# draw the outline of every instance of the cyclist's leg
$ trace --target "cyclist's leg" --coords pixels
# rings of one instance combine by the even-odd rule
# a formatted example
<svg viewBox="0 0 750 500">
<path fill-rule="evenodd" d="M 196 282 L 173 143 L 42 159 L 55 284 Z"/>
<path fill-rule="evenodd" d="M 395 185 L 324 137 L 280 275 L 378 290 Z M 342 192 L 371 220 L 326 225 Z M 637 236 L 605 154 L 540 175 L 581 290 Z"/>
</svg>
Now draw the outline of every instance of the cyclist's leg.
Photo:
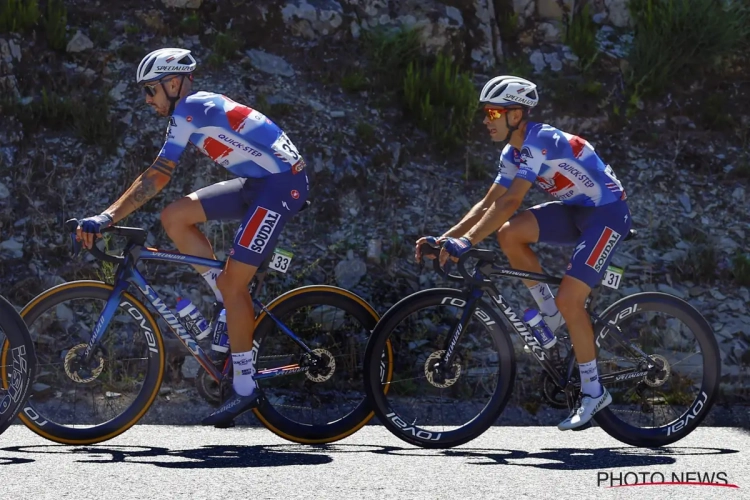
<svg viewBox="0 0 750 500">
<path fill-rule="evenodd" d="M 247 211 L 247 205 L 244 200 L 243 191 L 247 191 L 246 178 L 237 178 L 229 181 L 221 182 L 200 189 L 168 205 L 161 213 L 161 222 L 167 234 L 181 252 L 183 253 L 211 259 L 215 257 L 211 244 L 205 235 L 195 225 L 211 220 L 241 220 Z M 206 267 L 195 265 L 195 269 L 202 274 L 210 269 Z"/>
<path fill-rule="evenodd" d="M 253 335 L 255 326 L 253 305 L 248 286 L 260 265 L 273 250 L 282 229 L 286 222 L 299 211 L 306 199 L 308 193 L 306 176 L 295 175 L 290 172 L 276 175 L 265 179 L 256 199 L 250 206 L 237 232 L 227 265 L 216 282 L 224 299 L 234 372 L 233 381 L 234 396 L 202 422 L 206 425 L 223 425 L 254 406 L 257 400 L 256 384 L 253 378 L 254 372 Z"/>
<path fill-rule="evenodd" d="M 539 241 L 566 244 L 572 244 L 577 238 L 580 233 L 575 224 L 571 208 L 565 206 L 560 202 L 553 201 L 536 206 L 520 213 L 504 224 L 497 234 L 498 241 L 513 268 L 533 272 L 541 273 L 542 269 L 537 256 L 528 245 Z M 564 321 L 557 310 L 552 293 L 547 284 L 529 280 L 523 280 L 544 315 L 548 317 L 547 323 L 553 331 L 559 328 Z"/>
<path fill-rule="evenodd" d="M 579 407 L 564 421 L 557 426 L 563 430 L 578 427 L 588 422 L 595 413 L 606 406 L 611 402 L 611 397 L 599 382 L 593 328 L 590 317 L 585 309 L 585 302 L 593 287 L 598 285 L 619 244 L 620 244 L 631 227 L 631 218 L 626 202 L 620 201 L 605 206 L 582 209 L 576 223 L 581 227 L 582 233 L 560 287 L 556 302 L 567 324 L 574 347 L 581 377 L 581 392 L 589 397 L 584 396 Z"/>
</svg>

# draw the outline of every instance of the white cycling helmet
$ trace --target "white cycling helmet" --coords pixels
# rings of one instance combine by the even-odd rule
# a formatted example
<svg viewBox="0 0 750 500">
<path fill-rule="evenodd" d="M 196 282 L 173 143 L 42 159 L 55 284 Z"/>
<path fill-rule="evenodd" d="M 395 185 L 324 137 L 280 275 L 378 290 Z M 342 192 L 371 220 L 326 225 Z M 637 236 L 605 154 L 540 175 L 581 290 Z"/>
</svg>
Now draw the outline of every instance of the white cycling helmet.
<svg viewBox="0 0 750 500">
<path fill-rule="evenodd" d="M 522 78 L 508 75 L 494 77 L 486 83 L 480 94 L 480 102 L 503 107 L 510 106 L 522 106 L 531 108 L 537 105 L 539 101 L 535 84 Z"/>
<path fill-rule="evenodd" d="M 163 48 L 154 51 L 145 56 L 138 66 L 137 73 L 137 84 L 157 80 L 169 74 L 190 74 L 196 69 L 197 63 L 195 59 L 191 54 L 190 50 L 179 48 Z"/>
</svg>

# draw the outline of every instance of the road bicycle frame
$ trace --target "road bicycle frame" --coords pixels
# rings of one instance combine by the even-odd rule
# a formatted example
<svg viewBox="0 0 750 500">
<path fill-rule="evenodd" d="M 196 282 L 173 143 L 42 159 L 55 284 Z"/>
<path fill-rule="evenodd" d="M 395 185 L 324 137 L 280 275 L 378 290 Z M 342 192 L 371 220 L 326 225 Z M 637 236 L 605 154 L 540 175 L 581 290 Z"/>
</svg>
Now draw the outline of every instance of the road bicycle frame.
<svg viewBox="0 0 750 500">
<path fill-rule="evenodd" d="M 452 275 L 439 268 L 438 259 L 433 259 L 433 266 L 438 273 L 456 281 L 464 281 L 470 285 L 467 300 L 460 303 L 453 303 L 458 299 L 445 297 L 455 306 L 464 308 L 461 316 L 451 331 L 442 363 L 442 367 L 451 367 L 455 354 L 455 350 L 469 320 L 475 313 L 478 302 L 486 293 L 492 300 L 492 305 L 499 310 L 507 322 L 530 350 L 553 382 L 571 398 L 580 387 L 580 382 L 573 379 L 576 363 L 574 351 L 572 347 L 564 360 L 556 359 L 557 351 L 544 349 L 512 307 L 502 296 L 492 281 L 488 277 L 509 277 L 559 285 L 563 279 L 544 274 L 522 271 L 501 267 L 492 262 L 496 257 L 492 251 L 473 249 L 459 259 L 458 266 L 461 276 Z M 622 346 L 632 356 L 646 361 L 646 365 L 626 369 L 599 376 L 603 386 L 609 383 L 648 375 L 655 365 L 649 356 L 636 346 L 624 340 L 622 330 L 613 322 L 609 325 L 605 325 L 599 316 L 592 312 L 591 307 L 598 295 L 598 288 L 594 288 L 586 302 L 586 310 L 593 319 L 595 332 L 598 325 L 604 326 L 596 339 L 597 345 L 604 337 L 609 336 Z M 465 259 L 470 256 L 479 259 L 473 274 L 469 274 L 464 267 Z M 559 372 L 556 365 L 566 366 L 564 375 Z M 617 318 L 626 316 L 634 311 L 622 311 Z M 493 321 L 489 318 L 478 315 L 479 319 L 486 322 Z M 424 255 L 434 254 L 433 251 L 423 251 Z"/>
<path fill-rule="evenodd" d="M 190 352 L 213 379 L 219 383 L 229 372 L 231 365 L 228 358 L 221 371 L 216 367 L 206 353 L 181 323 L 172 309 L 166 305 L 136 267 L 136 263 L 140 260 L 160 261 L 188 265 L 199 265 L 219 269 L 224 267 L 225 261 L 210 259 L 174 252 L 169 252 L 143 246 L 147 232 L 139 228 L 113 226 L 102 230 L 102 233 L 110 233 L 126 237 L 128 241 L 121 256 L 108 255 L 95 245 L 89 250 L 97 259 L 117 264 L 114 281 L 114 288 L 96 323 L 84 354 L 84 362 L 90 362 L 95 350 L 121 302 L 121 296 L 133 283 L 149 302 L 157 313 L 169 326 L 172 332 Z M 314 358 L 315 354 L 292 330 L 270 312 L 262 302 L 253 296 L 253 302 L 275 322 L 284 334 L 290 337 L 306 353 Z M 255 380 L 306 372 L 309 368 L 300 364 L 295 364 L 261 370 L 254 375 Z M 251 293 L 257 289 L 271 257 L 259 267 L 257 275 L 250 288 Z M 73 235 L 73 246 L 77 245 Z M 144 318 L 134 318 L 139 321 Z"/>
</svg>

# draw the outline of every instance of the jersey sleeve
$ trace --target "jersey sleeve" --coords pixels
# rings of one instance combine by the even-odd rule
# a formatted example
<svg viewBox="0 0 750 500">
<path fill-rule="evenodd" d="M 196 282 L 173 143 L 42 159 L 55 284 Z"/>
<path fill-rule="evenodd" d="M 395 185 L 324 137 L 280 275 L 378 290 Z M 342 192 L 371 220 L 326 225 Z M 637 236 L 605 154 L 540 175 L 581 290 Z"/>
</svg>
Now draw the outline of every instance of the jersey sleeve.
<svg viewBox="0 0 750 500">
<path fill-rule="evenodd" d="M 498 166 L 498 171 L 494 180 L 494 184 L 498 184 L 506 188 L 509 187 L 519 167 L 514 163 L 514 156 L 517 157 L 518 152 L 508 144 L 503 150 L 500 156 L 500 160 Z"/>
</svg>

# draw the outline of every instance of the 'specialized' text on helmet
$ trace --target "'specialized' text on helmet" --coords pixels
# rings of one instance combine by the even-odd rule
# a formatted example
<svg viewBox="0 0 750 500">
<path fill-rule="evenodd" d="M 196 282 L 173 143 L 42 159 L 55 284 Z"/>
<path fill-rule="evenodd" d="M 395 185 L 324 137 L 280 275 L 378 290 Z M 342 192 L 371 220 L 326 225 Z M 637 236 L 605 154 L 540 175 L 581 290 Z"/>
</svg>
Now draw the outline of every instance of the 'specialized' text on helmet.
<svg viewBox="0 0 750 500">
<path fill-rule="evenodd" d="M 539 101 L 537 90 L 537 86 L 533 83 L 523 78 L 507 75 L 495 77 L 488 81 L 483 88 L 480 94 L 480 102 L 494 105 L 502 107 L 521 106 L 531 108 L 537 105 Z"/>
<path fill-rule="evenodd" d="M 157 80 L 167 75 L 174 74 L 190 74 L 196 69 L 197 63 L 195 59 L 191 54 L 190 50 L 179 48 L 162 48 L 154 51 L 145 56 L 140 63 L 137 70 L 137 83 L 139 84 Z"/>
</svg>

